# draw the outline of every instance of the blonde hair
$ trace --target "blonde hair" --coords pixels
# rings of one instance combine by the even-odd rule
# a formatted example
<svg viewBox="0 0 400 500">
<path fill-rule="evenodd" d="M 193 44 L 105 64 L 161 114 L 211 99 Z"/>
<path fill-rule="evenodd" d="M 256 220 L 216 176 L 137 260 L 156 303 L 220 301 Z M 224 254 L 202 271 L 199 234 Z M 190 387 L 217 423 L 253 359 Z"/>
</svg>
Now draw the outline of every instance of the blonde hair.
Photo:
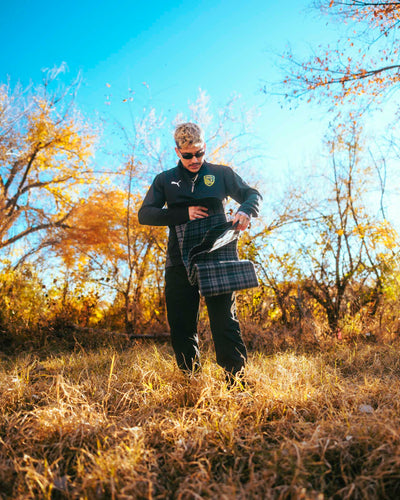
<svg viewBox="0 0 400 500">
<path fill-rule="evenodd" d="M 195 146 L 200 147 L 204 145 L 204 134 L 201 128 L 197 124 L 188 122 L 189 123 L 183 123 L 177 126 L 175 130 L 174 137 L 176 145 L 179 149 L 186 147 Z"/>
</svg>

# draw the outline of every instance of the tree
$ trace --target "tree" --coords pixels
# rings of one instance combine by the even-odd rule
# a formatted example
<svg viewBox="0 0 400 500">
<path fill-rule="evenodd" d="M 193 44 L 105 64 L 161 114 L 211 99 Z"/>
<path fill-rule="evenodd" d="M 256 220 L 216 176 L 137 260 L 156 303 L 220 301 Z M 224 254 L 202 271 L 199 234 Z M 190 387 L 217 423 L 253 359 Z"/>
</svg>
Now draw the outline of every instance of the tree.
<svg viewBox="0 0 400 500">
<path fill-rule="evenodd" d="M 283 83 L 287 89 L 286 96 L 294 98 L 308 96 L 308 100 L 315 99 L 324 103 L 328 102 L 333 105 L 356 102 L 359 109 L 362 101 L 366 104 L 373 100 L 386 95 L 395 89 L 400 80 L 400 66 L 398 58 L 400 48 L 398 31 L 400 18 L 400 1 L 384 0 L 320 0 L 314 3 L 322 12 L 339 21 L 341 26 L 348 24 L 352 32 L 338 42 L 336 48 L 320 46 L 316 54 L 305 61 L 298 60 L 291 52 L 285 54 L 288 73 Z"/>
<path fill-rule="evenodd" d="M 323 311 L 331 332 L 337 332 L 340 323 L 347 314 L 354 314 L 366 307 L 370 316 L 374 315 L 384 292 L 386 277 L 396 264 L 395 257 L 399 242 L 397 234 L 393 228 L 379 213 L 379 208 L 373 209 L 374 195 L 371 189 L 376 172 L 363 157 L 362 143 L 356 128 L 342 132 L 334 135 L 327 141 L 330 161 L 330 171 L 319 178 L 322 182 L 318 185 L 316 176 L 308 177 L 301 197 L 297 197 L 298 211 L 304 215 L 291 225 L 291 235 L 287 237 L 281 232 L 281 240 L 272 247 L 270 233 L 263 234 L 258 244 L 261 256 L 258 260 L 267 284 L 274 290 L 277 303 L 286 322 L 295 303 L 288 304 L 288 297 L 297 298 L 304 295 L 308 297 L 311 310 L 313 301 Z M 381 202 L 377 198 L 375 207 Z"/>
<path fill-rule="evenodd" d="M 59 231 L 52 238 L 55 243 L 54 248 L 58 256 L 62 257 L 68 268 L 74 269 L 88 285 L 95 283 L 97 287 L 108 290 L 108 296 L 117 300 L 122 297 L 125 332 L 131 334 L 137 332 L 138 328 L 159 318 L 162 323 L 164 309 L 162 284 L 163 262 L 165 254 L 165 233 L 164 228 L 139 225 L 136 215 L 142 199 L 137 195 L 114 188 L 113 189 L 93 192 L 89 198 L 81 202 L 71 215 L 68 226 Z"/>
<path fill-rule="evenodd" d="M 0 248 L 4 248 L 28 238 L 35 237 L 35 244 L 40 247 L 43 242 L 42 237 L 49 228 L 65 228 L 74 206 L 92 174 L 89 164 L 95 137 L 88 124 L 82 119 L 74 108 L 74 96 L 78 85 L 76 81 L 63 91 L 51 90 L 51 84 L 57 73 L 49 73 L 41 86 L 37 89 L 16 87 L 13 92 L 6 84 L 0 85 Z"/>
</svg>

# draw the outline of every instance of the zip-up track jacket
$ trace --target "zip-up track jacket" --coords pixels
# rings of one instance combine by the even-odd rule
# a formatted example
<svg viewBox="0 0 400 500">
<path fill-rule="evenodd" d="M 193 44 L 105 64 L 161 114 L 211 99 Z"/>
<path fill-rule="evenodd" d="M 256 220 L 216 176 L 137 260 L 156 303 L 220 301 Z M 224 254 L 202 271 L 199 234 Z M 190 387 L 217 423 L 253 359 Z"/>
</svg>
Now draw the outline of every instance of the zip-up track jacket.
<svg viewBox="0 0 400 500">
<path fill-rule="evenodd" d="M 216 165 L 204 161 L 197 175 L 192 176 L 179 161 L 177 166 L 161 173 L 156 176 L 145 197 L 138 214 L 140 224 L 159 226 L 169 226 L 169 234 L 167 260 L 166 266 L 183 265 L 178 242 L 174 226 L 182 224 L 189 221 L 188 206 L 203 206 L 208 208 L 208 214 L 224 213 L 224 207 L 223 202 L 229 197 L 241 205 L 238 210 L 254 217 L 258 216 L 262 198 L 259 192 L 244 182 L 230 167 L 223 165 Z"/>
</svg>

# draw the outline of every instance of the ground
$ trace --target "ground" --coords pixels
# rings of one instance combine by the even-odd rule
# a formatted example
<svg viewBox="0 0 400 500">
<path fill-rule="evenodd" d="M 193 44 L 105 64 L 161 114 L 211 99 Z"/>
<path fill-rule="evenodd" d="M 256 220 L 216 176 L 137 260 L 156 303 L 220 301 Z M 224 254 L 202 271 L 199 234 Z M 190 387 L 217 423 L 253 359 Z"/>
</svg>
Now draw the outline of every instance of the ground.
<svg viewBox="0 0 400 500">
<path fill-rule="evenodd" d="M 251 352 L 246 374 L 248 386 L 229 389 L 210 349 L 204 348 L 203 372 L 188 380 L 177 370 L 169 344 L 139 343 L 128 349 L 105 348 L 89 351 L 79 348 L 72 352 L 43 351 L 2 357 L 0 378 L 0 498 L 181 499 L 253 499 L 400 498 L 400 375 L 399 346 L 362 343 L 340 344 L 335 342 L 304 353 L 292 349 L 267 355 L 256 351 Z"/>
</svg>

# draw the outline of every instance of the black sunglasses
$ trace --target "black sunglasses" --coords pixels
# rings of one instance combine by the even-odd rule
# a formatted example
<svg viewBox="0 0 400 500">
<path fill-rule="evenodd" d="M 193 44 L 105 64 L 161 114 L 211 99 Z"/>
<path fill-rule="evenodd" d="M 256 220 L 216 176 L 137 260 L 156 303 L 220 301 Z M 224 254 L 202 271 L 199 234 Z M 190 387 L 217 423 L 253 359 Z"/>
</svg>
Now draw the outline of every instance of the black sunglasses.
<svg viewBox="0 0 400 500">
<path fill-rule="evenodd" d="M 182 153 L 181 151 L 181 155 L 183 159 L 188 160 L 192 159 L 195 155 L 196 158 L 198 158 L 202 157 L 205 153 L 205 151 L 201 151 L 201 150 L 193 154 L 191 153 Z"/>
</svg>

